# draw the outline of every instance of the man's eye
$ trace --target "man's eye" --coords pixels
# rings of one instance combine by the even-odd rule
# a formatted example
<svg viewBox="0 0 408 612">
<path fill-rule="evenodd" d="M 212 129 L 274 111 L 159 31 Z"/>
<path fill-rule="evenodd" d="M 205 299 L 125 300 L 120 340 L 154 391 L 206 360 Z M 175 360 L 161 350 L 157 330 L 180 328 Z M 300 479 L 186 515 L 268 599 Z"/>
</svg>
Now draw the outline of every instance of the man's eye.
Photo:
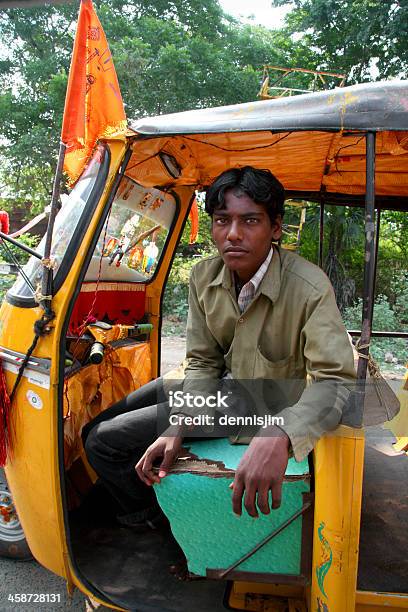
<svg viewBox="0 0 408 612">
<path fill-rule="evenodd" d="M 245 220 L 249 223 L 254 224 L 252 223 L 257 223 L 258 221 L 258 219 L 256 218 L 248 218 Z"/>
<path fill-rule="evenodd" d="M 217 218 L 219 219 L 215 219 L 216 224 L 221 225 L 222 225 L 226 224 L 227 220 L 226 218 Z"/>
</svg>

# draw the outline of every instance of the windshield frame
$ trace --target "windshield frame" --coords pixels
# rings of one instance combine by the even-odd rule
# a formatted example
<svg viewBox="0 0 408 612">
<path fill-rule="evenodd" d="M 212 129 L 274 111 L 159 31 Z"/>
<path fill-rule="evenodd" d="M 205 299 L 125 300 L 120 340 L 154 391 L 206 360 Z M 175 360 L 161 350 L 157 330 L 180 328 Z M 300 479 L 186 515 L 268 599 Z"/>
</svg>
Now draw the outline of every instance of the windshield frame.
<svg viewBox="0 0 408 612">
<path fill-rule="evenodd" d="M 110 149 L 107 143 L 101 143 L 103 148 L 102 151 L 102 159 L 99 171 L 83 211 L 78 220 L 76 227 L 60 265 L 54 279 L 52 295 L 55 296 L 65 280 L 71 268 L 73 259 L 85 235 L 104 189 L 109 172 L 111 157 Z M 9 290 L 4 299 L 12 305 L 24 308 L 33 308 L 39 306 L 33 297 L 28 297 L 14 294 Z"/>
</svg>

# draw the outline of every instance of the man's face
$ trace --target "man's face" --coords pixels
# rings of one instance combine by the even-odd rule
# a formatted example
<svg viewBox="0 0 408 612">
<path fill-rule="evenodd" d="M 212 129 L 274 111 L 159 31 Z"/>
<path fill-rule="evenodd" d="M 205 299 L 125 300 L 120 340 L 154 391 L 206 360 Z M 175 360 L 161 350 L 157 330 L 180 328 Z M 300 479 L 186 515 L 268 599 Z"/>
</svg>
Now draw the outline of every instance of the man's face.
<svg viewBox="0 0 408 612">
<path fill-rule="evenodd" d="M 265 208 L 257 204 L 248 195 L 229 189 L 225 194 L 225 203 L 222 208 L 217 208 L 214 212 L 212 222 L 212 235 L 221 256 L 226 266 L 232 271 L 236 272 L 240 280 L 247 282 L 257 270 L 268 255 L 272 241 L 280 238 L 282 231 L 282 222 L 280 215 L 273 224 Z"/>
</svg>

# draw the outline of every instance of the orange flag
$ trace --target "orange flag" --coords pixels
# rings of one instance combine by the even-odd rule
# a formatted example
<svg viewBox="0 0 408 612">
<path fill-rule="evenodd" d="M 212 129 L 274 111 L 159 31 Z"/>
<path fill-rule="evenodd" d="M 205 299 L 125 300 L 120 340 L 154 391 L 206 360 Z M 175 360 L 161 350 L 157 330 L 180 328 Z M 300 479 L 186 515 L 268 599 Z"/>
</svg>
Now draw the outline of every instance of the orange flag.
<svg viewBox="0 0 408 612">
<path fill-rule="evenodd" d="M 91 0 L 81 0 L 78 22 L 69 76 L 65 104 L 61 140 L 67 146 L 64 161 L 64 169 L 72 185 L 78 179 L 91 155 L 98 139 L 126 133 L 127 122 L 116 74 L 106 37 L 95 11 Z"/>
</svg>

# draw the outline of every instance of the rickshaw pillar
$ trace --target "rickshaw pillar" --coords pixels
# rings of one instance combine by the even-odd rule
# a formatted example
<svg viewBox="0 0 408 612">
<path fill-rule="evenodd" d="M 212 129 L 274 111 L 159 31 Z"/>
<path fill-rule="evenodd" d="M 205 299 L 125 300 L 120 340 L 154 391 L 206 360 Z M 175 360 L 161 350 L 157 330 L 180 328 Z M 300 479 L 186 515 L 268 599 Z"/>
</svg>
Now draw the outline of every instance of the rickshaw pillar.
<svg viewBox="0 0 408 612">
<path fill-rule="evenodd" d="M 312 581 L 308 610 L 315 612 L 355 612 L 360 524 L 364 455 L 364 432 L 360 430 L 340 425 L 335 431 L 325 435 L 316 445 L 314 453 L 315 485 L 315 507 L 313 545 Z"/>
</svg>

